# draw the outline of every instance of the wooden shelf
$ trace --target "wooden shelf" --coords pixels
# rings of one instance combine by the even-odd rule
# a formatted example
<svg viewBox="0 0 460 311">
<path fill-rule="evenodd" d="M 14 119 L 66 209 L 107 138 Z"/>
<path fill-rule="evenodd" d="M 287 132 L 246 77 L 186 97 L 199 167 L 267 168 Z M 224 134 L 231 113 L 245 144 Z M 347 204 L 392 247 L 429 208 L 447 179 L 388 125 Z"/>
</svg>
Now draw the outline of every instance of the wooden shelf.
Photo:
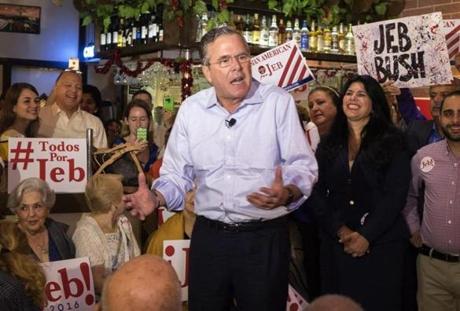
<svg viewBox="0 0 460 311">
<path fill-rule="evenodd" d="M 325 53 L 321 53 L 303 52 L 304 57 L 308 60 L 321 61 L 335 62 L 348 63 L 356 63 L 356 56 L 354 55 L 339 54 Z M 250 44 L 251 54 L 256 55 L 257 55 L 269 50 L 271 48 L 262 48 L 257 46 L 251 45 Z"/>
<path fill-rule="evenodd" d="M 162 42 L 158 42 L 160 43 L 155 43 L 143 45 L 140 45 L 129 47 L 118 48 L 121 57 L 134 56 L 152 53 L 165 50 L 182 49 L 198 49 L 198 44 L 187 45 L 169 44 Z M 98 57 L 104 59 L 110 58 L 112 54 L 113 54 L 115 50 L 110 50 L 108 51 L 103 51 L 99 52 Z"/>
</svg>

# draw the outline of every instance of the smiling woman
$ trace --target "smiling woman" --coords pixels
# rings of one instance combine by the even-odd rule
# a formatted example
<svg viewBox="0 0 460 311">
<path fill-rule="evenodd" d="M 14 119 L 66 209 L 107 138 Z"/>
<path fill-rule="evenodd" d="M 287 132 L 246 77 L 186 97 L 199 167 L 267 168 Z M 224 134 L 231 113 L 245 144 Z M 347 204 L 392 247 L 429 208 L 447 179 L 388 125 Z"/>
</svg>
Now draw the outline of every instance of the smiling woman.
<svg viewBox="0 0 460 311">
<path fill-rule="evenodd" d="M 38 117 L 40 105 L 40 101 L 38 97 L 38 93 L 34 86 L 27 83 L 15 83 L 8 90 L 5 97 L 5 104 L 0 113 L 0 157 L 6 161 L 8 153 L 8 145 L 7 143 L 8 137 L 33 137 L 35 136 L 38 124 Z"/>
<path fill-rule="evenodd" d="M 74 258 L 75 253 L 75 249 L 71 239 L 67 235 L 68 226 L 62 223 L 57 222 L 48 217 L 49 213 L 55 202 L 55 195 L 46 182 L 38 178 L 28 178 L 19 183 L 18 185 L 8 197 L 8 208 L 17 216 L 19 228 L 26 234 L 28 243 L 37 259 L 42 262 L 55 261 Z"/>
</svg>

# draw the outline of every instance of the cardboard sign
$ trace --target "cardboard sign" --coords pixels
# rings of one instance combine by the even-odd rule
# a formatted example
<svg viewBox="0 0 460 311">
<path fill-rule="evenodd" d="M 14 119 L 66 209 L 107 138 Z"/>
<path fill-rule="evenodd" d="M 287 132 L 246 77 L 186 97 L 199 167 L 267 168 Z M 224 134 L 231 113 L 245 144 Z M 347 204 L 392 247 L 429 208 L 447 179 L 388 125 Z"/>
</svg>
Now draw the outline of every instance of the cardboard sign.
<svg viewBox="0 0 460 311">
<path fill-rule="evenodd" d="M 289 284 L 288 293 L 288 299 L 286 309 L 286 311 L 304 311 L 307 309 L 308 305 L 307 301 L 290 285 Z"/>
<path fill-rule="evenodd" d="M 293 90 L 309 82 L 314 80 L 313 74 L 309 68 L 306 61 L 296 43 L 294 39 L 286 43 L 265 52 L 252 58 L 251 61 L 253 78 L 262 83 L 267 84 L 274 84 L 288 91 Z"/>
<path fill-rule="evenodd" d="M 43 311 L 50 311 L 71 310 L 80 311 L 92 311 L 95 303 L 95 299 L 94 286 L 89 259 L 86 257 L 67 260 L 44 263 L 41 264 L 44 270 L 46 276 L 46 280 L 45 292 L 47 303 Z"/>
<path fill-rule="evenodd" d="M 176 272 L 180 281 L 182 290 L 182 301 L 188 301 L 189 271 L 189 262 L 190 240 L 165 240 L 163 243 L 163 259 L 171 263 L 172 266 Z"/>
<path fill-rule="evenodd" d="M 353 27 L 358 67 L 358 73 L 371 75 L 381 83 L 391 80 L 395 81 L 395 85 L 402 88 L 406 87 L 410 88 L 441 84 L 449 84 L 453 78 L 450 66 L 441 12 L 435 13 L 367 24 Z"/>
<path fill-rule="evenodd" d="M 87 177 L 87 154 L 86 139 L 32 138 L 14 138 L 10 137 L 8 144 L 9 151 L 8 176 L 8 192 L 10 193 L 17 185 L 21 181 L 30 177 L 37 177 L 46 181 L 53 190 L 58 193 L 84 193 Z"/>
<path fill-rule="evenodd" d="M 444 20 L 443 23 L 445 34 L 446 42 L 448 50 L 449 57 L 450 61 L 455 60 L 455 56 L 460 52 L 460 19 L 452 19 L 448 20 Z"/>
</svg>

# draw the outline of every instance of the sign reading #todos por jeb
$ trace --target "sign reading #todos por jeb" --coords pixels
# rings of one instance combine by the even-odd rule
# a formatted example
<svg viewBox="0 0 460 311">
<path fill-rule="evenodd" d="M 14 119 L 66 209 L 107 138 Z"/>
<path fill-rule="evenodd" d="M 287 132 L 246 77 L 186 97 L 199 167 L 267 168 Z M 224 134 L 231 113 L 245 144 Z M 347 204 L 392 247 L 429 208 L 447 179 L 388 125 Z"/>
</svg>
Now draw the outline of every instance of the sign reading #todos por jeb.
<svg viewBox="0 0 460 311">
<path fill-rule="evenodd" d="M 372 76 L 382 83 L 392 79 L 398 87 L 416 87 L 450 83 L 452 78 L 442 16 L 440 12 L 435 13 L 367 24 L 353 27 L 359 74 L 367 74 Z"/>
<path fill-rule="evenodd" d="M 34 138 L 9 138 L 8 146 L 9 150 L 8 181 L 8 192 L 10 193 L 16 186 L 21 181 L 27 178 L 36 177 L 46 181 L 55 192 L 60 193 L 80 193 L 84 192 L 87 176 L 87 148 L 85 139 Z"/>
</svg>

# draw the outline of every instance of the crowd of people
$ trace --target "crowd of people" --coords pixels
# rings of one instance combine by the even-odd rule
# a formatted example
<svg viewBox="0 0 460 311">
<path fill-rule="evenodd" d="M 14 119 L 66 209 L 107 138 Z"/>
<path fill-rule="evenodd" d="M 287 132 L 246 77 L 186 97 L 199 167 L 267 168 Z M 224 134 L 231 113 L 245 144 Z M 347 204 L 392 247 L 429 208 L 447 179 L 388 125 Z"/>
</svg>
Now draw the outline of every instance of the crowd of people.
<svg viewBox="0 0 460 311">
<path fill-rule="evenodd" d="M 0 157 L 7 163 L 7 137 L 38 137 L 85 138 L 87 128 L 93 129 L 93 144 L 98 149 L 124 144 L 140 146 L 136 156 L 143 170 L 139 175 L 97 174 L 88 179 L 85 195 L 89 212 L 82 214 L 71 237 L 68 232 L 68 226 L 52 219 L 51 211 L 55 203 L 55 195 L 46 182 L 34 177 L 22 180 L 8 196 L 7 206 L 16 221 L 0 220 L 0 305 L 8 310 L 38 310 L 43 304 L 44 275 L 39 263 L 89 256 L 100 310 L 182 310 L 180 284 L 172 267 L 160 258 L 164 239 L 191 239 L 188 310 L 286 310 L 292 246 L 288 231 L 294 227 L 300 234 L 303 253 L 304 288 L 299 289 L 312 304 L 306 310 L 380 311 L 459 310 L 460 288 L 456 279 L 460 266 L 460 215 L 456 209 L 459 201 L 460 115 L 460 88 L 454 84 L 430 86 L 432 120 L 428 120 L 417 109 L 409 89 L 398 89 L 391 81 L 381 85 L 371 76 L 357 75 L 347 81 L 341 91 L 321 85 L 310 90 L 308 98 L 309 120 L 300 120 L 295 102 L 288 93 L 278 87 L 259 83 L 252 78 L 249 47 L 243 37 L 232 28 L 220 27 L 209 31 L 201 40 L 202 71 L 212 87 L 185 99 L 180 107 L 171 130 L 165 129 L 166 149 L 154 143 L 151 94 L 139 91 L 126 107 L 122 122 L 111 120 L 104 126 L 97 115 L 101 97 L 96 88 L 83 86 L 79 72 L 65 70 L 57 79 L 51 102 L 41 109 L 37 90 L 28 83 L 15 83 L 7 92 L 0 114 Z M 155 213 L 160 206 L 177 213 L 140 245 L 125 211 L 142 220 Z M 135 191 L 126 191 L 126 185 L 135 187 Z M 143 140 L 139 132 L 148 131 Z"/>
</svg>

